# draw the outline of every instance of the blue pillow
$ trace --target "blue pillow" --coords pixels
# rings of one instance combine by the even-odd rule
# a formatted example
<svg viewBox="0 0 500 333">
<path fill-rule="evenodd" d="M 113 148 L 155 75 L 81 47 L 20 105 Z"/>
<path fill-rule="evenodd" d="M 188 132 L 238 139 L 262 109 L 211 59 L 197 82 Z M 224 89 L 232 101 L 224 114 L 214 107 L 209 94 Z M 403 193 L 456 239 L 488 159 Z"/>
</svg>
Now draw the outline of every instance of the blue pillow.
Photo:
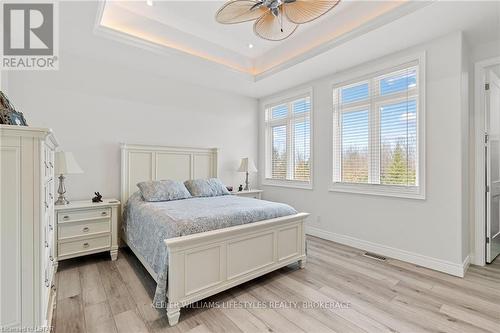
<svg viewBox="0 0 500 333">
<path fill-rule="evenodd" d="M 202 179 L 188 180 L 184 182 L 184 184 L 190 193 L 194 197 L 210 197 L 215 196 L 230 195 L 230 194 L 226 187 L 219 178 L 211 178 L 209 179 Z"/>
<path fill-rule="evenodd" d="M 186 188 L 182 182 L 171 180 L 162 180 L 158 181 L 146 181 L 138 183 L 137 185 L 141 192 L 142 196 L 145 201 L 152 202 L 167 201 L 183 199 L 190 198 L 191 196 L 189 192 Z"/>
</svg>

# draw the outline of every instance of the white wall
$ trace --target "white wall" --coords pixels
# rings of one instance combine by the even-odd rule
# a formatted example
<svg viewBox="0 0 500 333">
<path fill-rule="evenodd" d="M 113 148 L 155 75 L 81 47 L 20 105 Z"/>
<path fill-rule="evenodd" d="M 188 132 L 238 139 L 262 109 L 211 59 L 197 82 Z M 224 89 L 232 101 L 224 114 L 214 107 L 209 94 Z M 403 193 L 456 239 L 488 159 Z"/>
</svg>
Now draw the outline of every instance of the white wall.
<svg viewBox="0 0 500 333">
<path fill-rule="evenodd" d="M 463 143 L 466 126 L 461 110 L 463 103 L 461 97 L 462 67 L 462 34 L 455 33 L 383 58 L 384 62 L 388 59 L 426 51 L 426 159 L 427 163 L 426 200 L 399 199 L 377 196 L 329 192 L 330 175 L 332 106 L 331 82 L 334 78 L 346 74 L 341 72 L 309 83 L 300 87 L 314 87 L 314 190 L 305 190 L 263 186 L 265 199 L 283 201 L 294 205 L 298 210 L 313 213 L 309 220 L 309 231 L 314 234 L 363 247 L 376 248 L 378 252 L 411 260 L 439 269 L 446 269 L 451 272 L 459 272 L 463 261 L 462 250 L 462 224 L 467 221 L 462 204 L 467 197 L 465 181 L 466 153 Z M 369 69 L 372 63 L 367 63 L 357 68 Z M 263 151 L 263 134 L 261 129 L 260 151 Z M 262 169 L 264 157 L 261 152 L 260 159 Z"/>
<path fill-rule="evenodd" d="M 240 158 L 246 156 L 257 157 L 257 100 L 181 82 L 99 59 L 83 58 L 73 53 L 61 53 L 60 58 L 60 70 L 49 72 L 9 72 L 6 92 L 18 110 L 23 111 L 30 126 L 53 128 L 63 150 L 72 151 L 85 173 L 81 175 L 69 175 L 67 181 L 69 199 L 89 199 L 95 190 L 108 197 L 119 197 L 120 159 L 119 146 L 120 142 L 219 148 L 219 175 L 227 185 L 241 184 L 244 180 L 244 175 L 235 172 Z M 113 49 L 101 50 L 109 56 Z"/>
</svg>

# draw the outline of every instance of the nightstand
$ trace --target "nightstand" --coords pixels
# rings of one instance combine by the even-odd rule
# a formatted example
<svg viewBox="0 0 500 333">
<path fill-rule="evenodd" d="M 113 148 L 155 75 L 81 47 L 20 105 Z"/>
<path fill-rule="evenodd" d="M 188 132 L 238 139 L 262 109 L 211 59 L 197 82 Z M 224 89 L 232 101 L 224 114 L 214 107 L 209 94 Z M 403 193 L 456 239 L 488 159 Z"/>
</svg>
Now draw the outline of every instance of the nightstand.
<svg viewBox="0 0 500 333">
<path fill-rule="evenodd" d="M 118 234 L 117 225 L 119 208 L 120 202 L 115 199 L 103 199 L 102 203 L 94 203 L 89 200 L 81 201 L 73 201 L 66 205 L 55 206 L 56 216 L 56 231 L 57 247 L 56 251 L 57 255 L 56 262 L 62 260 L 95 253 L 109 251 L 112 260 L 116 260 L 118 252 Z"/>
<path fill-rule="evenodd" d="M 263 192 L 263 190 L 247 190 L 249 191 L 244 191 L 234 192 L 231 194 L 243 197 L 253 198 L 257 199 L 261 199 L 261 196 Z"/>
</svg>

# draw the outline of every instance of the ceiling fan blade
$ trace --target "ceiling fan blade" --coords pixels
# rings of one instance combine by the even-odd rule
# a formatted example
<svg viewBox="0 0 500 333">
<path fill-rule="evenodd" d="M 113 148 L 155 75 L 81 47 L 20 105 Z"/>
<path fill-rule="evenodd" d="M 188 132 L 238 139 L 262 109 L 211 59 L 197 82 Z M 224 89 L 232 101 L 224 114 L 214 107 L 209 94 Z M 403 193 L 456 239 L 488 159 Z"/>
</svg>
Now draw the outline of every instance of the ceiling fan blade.
<svg viewBox="0 0 500 333">
<path fill-rule="evenodd" d="M 316 19 L 323 15 L 335 7 L 341 0 L 296 0 L 294 1 L 286 1 L 283 6 L 285 14 L 291 22 L 298 24 L 306 23 Z"/>
<path fill-rule="evenodd" d="M 255 20 L 265 15 L 268 11 L 267 7 L 261 5 L 263 1 L 249 0 L 234 0 L 226 3 L 217 11 L 216 16 L 216 21 L 223 24 L 232 24 L 245 22 Z"/>
<path fill-rule="evenodd" d="M 267 40 L 274 41 L 279 41 L 285 39 L 295 32 L 298 26 L 297 24 L 291 22 L 287 19 L 285 15 L 280 15 L 279 17 L 275 17 L 269 10 L 265 15 L 261 17 L 255 22 L 254 27 L 254 32 L 260 37 Z"/>
</svg>

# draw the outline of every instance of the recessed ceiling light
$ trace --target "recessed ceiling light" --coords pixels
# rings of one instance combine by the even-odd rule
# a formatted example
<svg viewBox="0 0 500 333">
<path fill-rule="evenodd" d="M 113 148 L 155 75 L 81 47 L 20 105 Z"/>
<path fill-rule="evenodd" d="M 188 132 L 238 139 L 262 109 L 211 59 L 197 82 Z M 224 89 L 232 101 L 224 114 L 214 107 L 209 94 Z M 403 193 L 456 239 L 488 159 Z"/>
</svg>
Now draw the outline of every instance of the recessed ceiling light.
<svg viewBox="0 0 500 333">
<path fill-rule="evenodd" d="M 153 6 L 153 0 L 146 0 L 147 5 L 149 6 Z"/>
<path fill-rule="evenodd" d="M 249 43 L 248 46 L 248 48 L 252 49 L 254 46 L 252 43 Z"/>
</svg>

